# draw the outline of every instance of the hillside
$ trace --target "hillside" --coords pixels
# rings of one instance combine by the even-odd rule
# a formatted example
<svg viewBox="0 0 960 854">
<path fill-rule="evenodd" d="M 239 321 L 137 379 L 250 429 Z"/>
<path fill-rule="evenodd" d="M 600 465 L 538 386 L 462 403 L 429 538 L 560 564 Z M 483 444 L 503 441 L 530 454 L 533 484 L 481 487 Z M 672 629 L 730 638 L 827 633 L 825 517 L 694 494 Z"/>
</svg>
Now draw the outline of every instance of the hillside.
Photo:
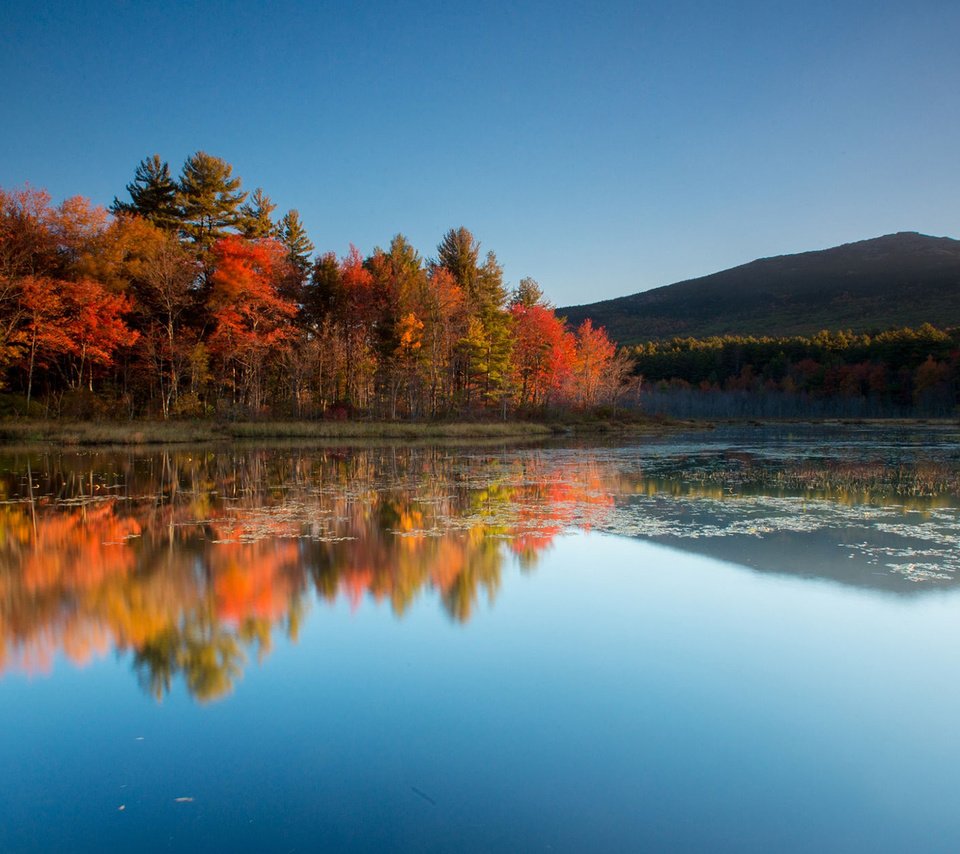
<svg viewBox="0 0 960 854">
<path fill-rule="evenodd" d="M 960 240 L 903 232 L 817 251 L 766 258 L 720 272 L 612 300 L 557 309 L 575 325 L 589 317 L 622 345 L 677 336 L 705 336 L 727 334 L 775 335 L 811 335 L 823 329 L 865 331 L 930 322 L 938 326 L 960 326 Z"/>
</svg>

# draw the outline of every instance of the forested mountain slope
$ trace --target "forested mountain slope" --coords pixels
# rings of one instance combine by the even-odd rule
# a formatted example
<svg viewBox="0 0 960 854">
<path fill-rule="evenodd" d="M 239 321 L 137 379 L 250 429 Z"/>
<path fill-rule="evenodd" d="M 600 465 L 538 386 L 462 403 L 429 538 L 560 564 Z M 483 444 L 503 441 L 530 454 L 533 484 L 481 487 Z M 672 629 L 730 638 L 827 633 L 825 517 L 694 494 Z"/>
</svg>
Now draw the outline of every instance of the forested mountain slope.
<svg viewBox="0 0 960 854">
<path fill-rule="evenodd" d="M 932 323 L 940 327 L 960 325 L 960 240 L 903 232 L 817 251 L 766 258 L 720 272 L 612 300 L 557 309 L 575 326 L 587 318 L 604 327 L 620 345 L 678 336 L 743 335 L 809 335 L 825 329 L 867 331 Z"/>
</svg>

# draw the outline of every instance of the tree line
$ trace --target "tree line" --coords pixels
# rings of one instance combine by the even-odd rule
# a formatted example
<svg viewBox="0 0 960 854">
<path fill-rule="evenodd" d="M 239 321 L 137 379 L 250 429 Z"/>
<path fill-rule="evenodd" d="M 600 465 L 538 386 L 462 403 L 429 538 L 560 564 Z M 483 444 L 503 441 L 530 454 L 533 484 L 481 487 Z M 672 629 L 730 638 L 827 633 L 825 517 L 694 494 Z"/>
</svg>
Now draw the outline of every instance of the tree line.
<svg viewBox="0 0 960 854">
<path fill-rule="evenodd" d="M 571 331 L 530 277 L 508 290 L 499 261 L 465 227 L 451 229 L 441 238 L 434 258 L 424 258 L 401 233 L 366 256 L 353 246 L 345 256 L 316 252 L 296 209 L 276 217 L 276 206 L 261 188 L 246 193 L 229 162 L 199 151 L 187 159 L 177 177 L 157 154 L 138 164 L 124 199 L 116 198 L 108 211 L 78 196 L 55 206 L 46 192 L 27 187 L 0 191 L 0 379 L 7 394 L 19 396 L 22 411 L 52 415 L 352 417 L 423 418 L 492 414 L 532 414 L 571 408 L 588 409 L 615 401 L 630 377 L 632 359 L 618 352 L 604 330 L 587 321 Z"/>
<path fill-rule="evenodd" d="M 795 416 L 812 415 L 951 415 L 960 403 L 960 329 L 940 330 L 926 323 L 918 328 L 891 329 L 873 335 L 825 331 L 811 337 L 759 337 L 727 336 L 704 338 L 679 338 L 640 345 L 633 349 L 638 374 L 643 375 L 647 407 L 674 414 Z"/>
</svg>

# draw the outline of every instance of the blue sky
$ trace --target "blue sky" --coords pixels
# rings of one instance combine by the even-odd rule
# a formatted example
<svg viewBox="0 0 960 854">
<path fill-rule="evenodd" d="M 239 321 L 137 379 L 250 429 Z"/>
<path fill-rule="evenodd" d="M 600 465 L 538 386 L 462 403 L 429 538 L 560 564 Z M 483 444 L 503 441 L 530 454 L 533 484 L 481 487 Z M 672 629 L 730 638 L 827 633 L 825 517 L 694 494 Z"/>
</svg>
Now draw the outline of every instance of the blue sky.
<svg viewBox="0 0 960 854">
<path fill-rule="evenodd" d="M 80 193 L 104 205 L 123 190 L 140 159 L 157 151 L 177 172 L 186 157 L 199 148 L 230 160 L 248 190 L 261 185 L 283 209 L 297 207 L 318 249 L 345 254 L 351 241 L 366 253 L 401 231 L 427 256 L 448 227 L 465 225 L 498 255 L 510 284 L 533 275 L 556 304 L 580 303 L 635 292 L 766 256 L 818 248 L 900 230 L 960 237 L 960 3 L 955 2 L 551 3 L 5 3 L 1 18 L 0 187 L 31 182 L 59 199 Z"/>
</svg>

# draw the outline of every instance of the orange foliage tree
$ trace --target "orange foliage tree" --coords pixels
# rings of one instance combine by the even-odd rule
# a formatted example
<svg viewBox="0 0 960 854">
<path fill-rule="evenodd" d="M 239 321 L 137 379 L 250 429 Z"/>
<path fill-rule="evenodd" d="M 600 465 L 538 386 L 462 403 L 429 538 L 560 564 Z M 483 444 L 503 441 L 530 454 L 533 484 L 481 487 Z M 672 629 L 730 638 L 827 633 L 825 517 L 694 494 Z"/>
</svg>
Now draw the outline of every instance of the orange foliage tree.
<svg viewBox="0 0 960 854">
<path fill-rule="evenodd" d="M 65 281 L 60 283 L 60 299 L 63 309 L 63 331 L 66 337 L 66 376 L 70 388 L 78 388 L 85 383 L 92 392 L 95 368 L 109 368 L 113 363 L 119 348 L 133 346 L 140 334 L 128 326 L 124 318 L 132 309 L 132 301 L 124 295 L 108 293 L 98 282 L 83 279 L 75 282 Z"/>
<path fill-rule="evenodd" d="M 211 346 L 221 358 L 226 372 L 230 375 L 237 402 L 246 402 L 255 412 L 262 407 L 264 396 L 264 370 L 269 354 L 288 344 L 292 335 L 291 321 L 297 313 L 297 306 L 282 296 L 279 288 L 288 271 L 287 250 L 274 240 L 248 241 L 233 236 L 220 239 L 214 246 L 214 272 L 211 278 L 212 286 L 209 298 L 209 310 L 214 323 Z"/>
<path fill-rule="evenodd" d="M 590 319 L 585 319 L 577 330 L 576 351 L 573 373 L 573 397 L 578 406 L 585 407 L 595 406 L 601 401 L 609 381 L 608 372 L 616 353 L 616 346 L 608 337 L 603 327 L 594 327 Z"/>
<path fill-rule="evenodd" d="M 570 382 L 575 361 L 576 345 L 574 338 L 552 309 L 541 304 L 527 305 L 517 303 L 511 307 L 514 336 L 513 359 L 517 403 L 521 406 L 543 407 L 552 402 L 557 402 Z"/>
</svg>

